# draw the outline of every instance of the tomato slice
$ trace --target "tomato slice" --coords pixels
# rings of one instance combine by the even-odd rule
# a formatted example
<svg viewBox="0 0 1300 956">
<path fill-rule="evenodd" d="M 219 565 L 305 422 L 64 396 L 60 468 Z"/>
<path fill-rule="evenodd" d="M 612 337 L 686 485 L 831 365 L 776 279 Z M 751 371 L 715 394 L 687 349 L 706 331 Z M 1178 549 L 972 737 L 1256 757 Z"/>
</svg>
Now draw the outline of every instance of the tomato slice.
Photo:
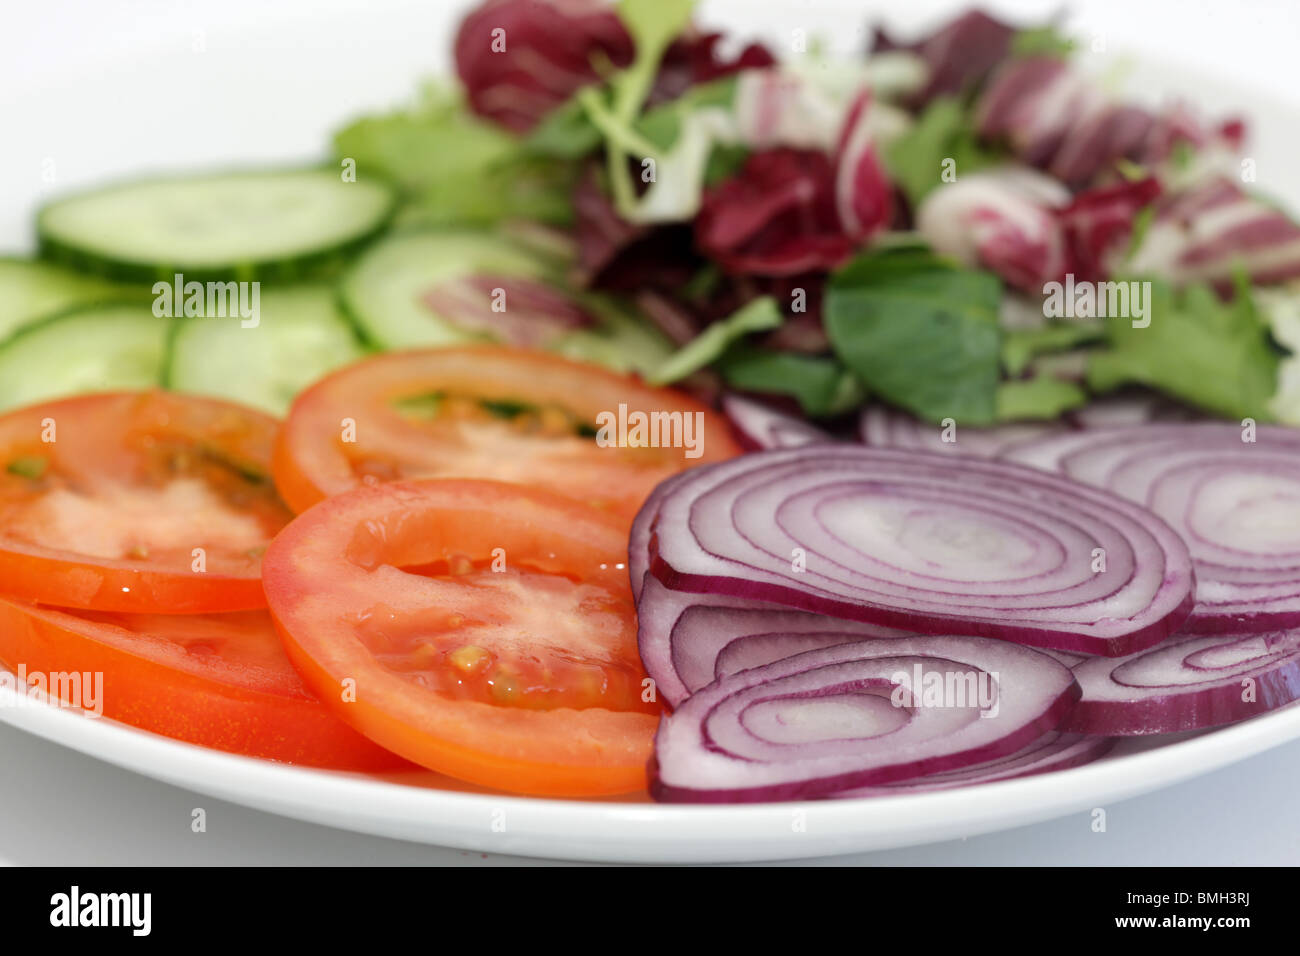
<svg viewBox="0 0 1300 956">
<path fill-rule="evenodd" d="M 90 611 L 70 612 L 0 598 L 0 656 L 12 670 L 31 681 L 39 674 L 42 684 L 67 702 L 161 735 L 229 752 L 325 768 L 380 771 L 410 766 L 346 725 L 309 692 L 288 659 L 265 609 L 210 615 L 122 614 Z"/>
<path fill-rule="evenodd" d="M 733 457 L 741 452 L 725 419 L 684 394 L 556 356 L 527 350 L 485 346 L 393 353 L 369 358 L 331 374 L 297 397 L 274 451 L 275 481 L 289 507 L 300 512 L 323 498 L 367 484 L 420 478 L 465 477 L 517 482 L 566 495 L 619 518 L 627 525 L 651 490 L 666 477 L 686 467 Z"/>
<path fill-rule="evenodd" d="M 636 645 L 635 614 L 624 564 L 625 534 L 617 522 L 569 499 L 534 489 L 492 481 L 443 479 L 367 486 L 328 500 L 300 515 L 275 540 L 265 556 L 264 581 L 271 611 L 291 659 L 324 702 L 365 735 L 418 764 L 479 785 L 528 794 L 566 795 L 613 794 L 643 789 L 660 707 L 648 692 Z M 352 703 L 340 697 L 349 687 L 356 693 Z"/>
<path fill-rule="evenodd" d="M 278 424 L 261 413 L 222 401 L 155 391 L 82 396 L 23 408 L 0 417 L 0 591 L 31 601 L 74 608 L 130 612 L 202 613 L 265 607 L 260 581 L 261 555 L 272 537 L 292 516 L 276 493 L 270 477 L 271 446 Z"/>
</svg>

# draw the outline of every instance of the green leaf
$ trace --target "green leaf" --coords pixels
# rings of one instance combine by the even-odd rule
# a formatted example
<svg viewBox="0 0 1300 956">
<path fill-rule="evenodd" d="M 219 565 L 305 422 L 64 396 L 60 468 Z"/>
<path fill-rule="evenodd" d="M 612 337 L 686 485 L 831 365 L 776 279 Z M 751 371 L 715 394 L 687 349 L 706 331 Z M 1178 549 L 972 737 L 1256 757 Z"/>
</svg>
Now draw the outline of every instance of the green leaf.
<svg viewBox="0 0 1300 956">
<path fill-rule="evenodd" d="M 996 400 L 998 421 L 1043 420 L 1055 420 L 1065 411 L 1087 404 L 1088 396 L 1085 391 L 1073 383 L 1045 376 L 1029 379 L 1005 382 L 998 386 Z"/>
<path fill-rule="evenodd" d="M 660 61 L 669 44 L 689 25 L 694 6 L 694 0 L 622 0 L 617 6 L 618 15 L 635 43 L 635 54 L 633 62 L 616 80 L 615 104 L 617 112 L 625 117 L 638 111 L 650 89 Z"/>
<path fill-rule="evenodd" d="M 606 167 L 616 207 L 625 217 L 630 215 L 636 204 L 636 191 L 627 169 L 628 150 L 614 135 L 617 126 L 629 127 L 638 115 L 650 91 L 661 59 L 668 46 L 689 24 L 695 0 L 621 0 L 616 9 L 635 44 L 635 57 L 629 67 L 610 78 L 608 99 L 599 96 L 599 91 L 590 88 L 580 93 L 581 101 L 606 136 Z M 609 120 L 601 123 L 597 102 L 607 102 Z"/>
<path fill-rule="evenodd" d="M 403 213 L 404 220 L 430 224 L 491 224 L 507 218 L 524 218 L 554 224 L 565 224 L 573 218 L 569 195 L 577 170 L 576 164 L 529 152 L 518 138 L 472 115 L 458 97 L 431 88 L 415 108 L 361 118 L 335 133 L 334 147 L 337 158 L 355 160 L 358 176 L 376 175 L 391 180 L 400 188 L 411 208 Z"/>
<path fill-rule="evenodd" d="M 859 406 L 866 398 L 866 392 L 859 380 L 835 358 L 764 349 L 742 343 L 732 347 L 719 361 L 717 367 L 725 382 L 732 387 L 746 391 L 790 396 L 797 400 L 805 414 L 815 417 L 828 417 L 849 411 Z"/>
<path fill-rule="evenodd" d="M 1099 324 L 1081 322 L 1065 324 L 1052 324 L 1036 329 L 1014 330 L 1005 332 L 1002 348 L 1002 363 L 1007 375 L 1014 378 L 1020 376 L 1035 358 L 1045 354 L 1067 350 L 1101 341 L 1104 337 L 1104 331 Z"/>
<path fill-rule="evenodd" d="M 1193 286 L 1176 293 L 1165 281 L 1151 281 L 1147 305 L 1148 327 L 1135 329 L 1130 318 L 1114 317 L 1105 320 L 1109 350 L 1094 353 L 1088 364 L 1088 385 L 1096 391 L 1107 391 L 1132 382 L 1146 385 L 1214 413 L 1235 419 L 1252 417 L 1263 422 L 1271 419 L 1269 400 L 1277 388 L 1280 355 L 1270 338 L 1266 322 L 1253 301 L 1248 281 L 1241 278 L 1231 301 L 1223 302 L 1206 286 Z"/>
<path fill-rule="evenodd" d="M 1053 56 L 1064 58 L 1070 55 L 1076 48 L 1076 43 L 1073 39 L 1063 35 L 1054 27 L 1049 24 L 1039 27 L 1022 29 L 1012 37 L 1011 52 L 1017 56 Z"/>
<path fill-rule="evenodd" d="M 713 323 L 694 339 L 682 347 L 647 378 L 653 384 L 666 384 L 677 381 L 713 363 L 735 342 L 751 333 L 775 329 L 782 323 L 783 317 L 773 298 L 766 296 L 755 299 L 724 320 Z"/>
<path fill-rule="evenodd" d="M 561 336 L 548 343 L 548 349 L 578 360 L 600 364 L 615 370 L 645 375 L 660 368 L 673 353 L 672 342 L 642 316 L 633 312 L 620 300 L 602 294 L 588 293 L 579 298 L 580 305 L 600 318 L 600 326 L 590 329 L 581 329 Z"/>
<path fill-rule="evenodd" d="M 911 128 L 884 147 L 883 159 L 890 176 L 903 190 L 914 209 L 935 188 L 941 184 L 946 161 L 951 160 L 951 168 L 958 177 L 1000 161 L 1000 155 L 985 148 L 979 142 L 970 110 L 954 97 L 941 97 L 929 104 Z"/>
<path fill-rule="evenodd" d="M 926 251 L 906 248 L 863 255 L 832 276 L 826 296 L 825 325 L 836 355 L 873 393 L 934 423 L 950 416 L 971 425 L 992 424 L 997 418 L 996 400 L 1001 338 L 998 317 L 1002 286 L 994 275 L 980 271 L 954 268 Z"/>
<path fill-rule="evenodd" d="M 527 136 L 524 142 L 524 148 L 531 153 L 571 160 L 581 159 L 597 149 L 603 140 L 600 132 L 592 122 L 576 93 L 561 106 L 548 113 Z"/>
</svg>

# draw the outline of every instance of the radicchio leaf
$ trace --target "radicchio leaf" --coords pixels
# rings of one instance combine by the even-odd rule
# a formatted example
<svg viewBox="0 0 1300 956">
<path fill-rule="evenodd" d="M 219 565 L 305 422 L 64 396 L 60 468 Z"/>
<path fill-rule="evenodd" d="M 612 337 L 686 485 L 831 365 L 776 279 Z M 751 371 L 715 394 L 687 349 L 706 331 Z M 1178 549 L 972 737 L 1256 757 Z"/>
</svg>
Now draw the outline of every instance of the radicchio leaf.
<svg viewBox="0 0 1300 956">
<path fill-rule="evenodd" d="M 900 43 L 879 26 L 875 26 L 871 46 L 871 53 L 901 50 L 917 54 L 924 60 L 929 70 L 929 82 L 908 100 L 908 106 L 921 107 L 938 96 L 959 94 L 983 81 L 990 72 L 1010 54 L 1013 38 L 1019 30 L 978 10 L 972 10 L 955 19 L 933 33 L 910 44 Z"/>
<path fill-rule="evenodd" d="M 580 88 L 599 80 L 594 63 L 601 58 L 616 67 L 628 66 L 634 55 L 633 43 L 613 8 L 600 0 L 488 0 L 464 18 L 454 42 L 456 68 L 474 111 L 512 130 L 524 133 Z"/>
<path fill-rule="evenodd" d="M 765 68 L 775 64 L 776 60 L 766 47 L 757 43 L 748 44 L 734 59 L 725 59 L 717 48 L 724 35 L 717 32 L 704 33 L 693 32 L 673 42 L 665 53 L 648 101 L 650 107 L 677 99 L 693 86 L 729 76 L 744 70 Z"/>
<path fill-rule="evenodd" d="M 739 172 L 706 193 L 695 227 L 696 243 L 703 252 L 729 272 L 777 276 L 834 268 L 850 257 L 855 245 L 842 228 L 836 202 L 835 169 L 831 159 L 819 151 L 782 148 L 753 153 Z"/>
<path fill-rule="evenodd" d="M 1246 193 L 1236 182 L 1226 178 L 1217 178 L 1170 196 L 1158 206 L 1154 220 L 1128 267 L 1131 271 L 1165 277 L 1179 285 L 1206 282 L 1222 293 L 1231 290 L 1235 271 L 1243 270 L 1255 284 L 1277 283 L 1300 275 L 1300 227 L 1280 210 Z"/>
<path fill-rule="evenodd" d="M 986 267 L 1012 286 L 1033 293 L 1040 292 L 1044 283 L 1060 278 L 1069 268 L 1068 252 L 1058 213 L 1069 201 L 1068 193 L 1053 180 L 1024 168 L 1002 168 L 968 174 L 931 192 L 917 212 L 917 228 L 936 251 L 952 256 L 967 265 Z"/>
<path fill-rule="evenodd" d="M 1198 150 L 1217 145 L 1232 151 L 1240 147 L 1245 129 L 1239 120 L 1229 120 L 1214 127 L 1208 126 L 1183 105 L 1174 103 L 1158 111 L 1116 101 L 1104 94 L 1096 81 L 1057 57 L 1033 56 L 1011 60 L 997 70 L 977 104 L 977 122 L 980 134 L 987 139 L 1007 143 L 1023 162 L 1041 168 L 1072 188 L 1082 189 L 1113 172 L 1121 159 L 1152 166 L 1167 162 L 1180 144 Z"/>
<path fill-rule="evenodd" d="M 496 341 L 519 347 L 543 347 L 565 333 L 596 325 L 596 319 L 563 292 L 545 283 L 517 276 L 472 275 L 449 280 L 428 291 L 422 300 L 434 313 L 466 332 L 483 335 Z"/>
<path fill-rule="evenodd" d="M 1059 220 L 1064 231 L 1070 263 L 1069 269 L 1079 280 L 1096 281 L 1105 280 L 1117 264 L 1116 257 L 1127 250 L 1138 212 L 1154 202 L 1161 192 L 1160 184 L 1153 176 L 1139 180 L 1122 182 L 1112 186 L 1098 187 L 1079 193 L 1067 207 L 1060 211 Z"/>
<path fill-rule="evenodd" d="M 1068 273 L 1083 281 L 1102 281 L 1118 263 L 1119 254 L 1127 250 L 1138 212 L 1155 200 L 1161 189 L 1154 177 L 1087 190 L 1072 197 L 1053 180 L 1025 168 L 1004 168 L 964 176 L 932 192 L 918 211 L 917 227 L 935 249 L 955 257 L 966 264 L 987 267 L 1014 288 L 1037 294 L 1048 281 L 1061 281 Z"/>
</svg>

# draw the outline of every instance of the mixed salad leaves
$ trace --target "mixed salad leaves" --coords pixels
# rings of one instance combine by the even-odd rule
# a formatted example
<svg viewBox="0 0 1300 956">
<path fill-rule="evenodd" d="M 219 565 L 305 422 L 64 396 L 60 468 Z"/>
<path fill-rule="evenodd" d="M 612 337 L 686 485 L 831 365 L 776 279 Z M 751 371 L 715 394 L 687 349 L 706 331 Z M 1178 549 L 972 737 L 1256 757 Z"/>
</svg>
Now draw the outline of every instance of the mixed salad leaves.
<svg viewBox="0 0 1300 956">
<path fill-rule="evenodd" d="M 935 424 L 949 417 L 970 425 L 1057 418 L 1119 388 L 1151 388 L 1214 415 L 1300 423 L 1285 316 L 1300 277 L 1300 227 L 1250 186 L 1241 120 L 1201 117 L 1181 102 L 1150 109 L 1124 100 L 1074 62 L 1071 42 L 1049 25 L 1011 25 L 974 10 L 909 43 L 877 29 L 870 52 L 835 63 L 816 50 L 789 54 L 752 42 L 732 56 L 722 36 L 693 27 L 689 2 L 547 3 L 542 0 L 491 0 L 465 18 L 455 41 L 457 84 L 439 86 L 408 111 L 359 119 L 336 136 L 336 153 L 393 178 L 402 187 L 404 220 L 508 228 L 519 219 L 558 230 L 555 247 L 569 251 L 562 288 L 578 297 L 599 289 L 627 297 L 682 351 L 651 374 L 708 392 L 725 386 L 780 399 L 814 418 L 834 418 L 869 402 L 884 402 Z M 1129 315 L 1051 315 L 1044 286 L 1068 277 L 1083 283 L 1150 281 L 1150 325 L 1133 329 Z M 754 327 L 752 303 L 769 299 L 781 316 L 780 325 Z"/>
</svg>

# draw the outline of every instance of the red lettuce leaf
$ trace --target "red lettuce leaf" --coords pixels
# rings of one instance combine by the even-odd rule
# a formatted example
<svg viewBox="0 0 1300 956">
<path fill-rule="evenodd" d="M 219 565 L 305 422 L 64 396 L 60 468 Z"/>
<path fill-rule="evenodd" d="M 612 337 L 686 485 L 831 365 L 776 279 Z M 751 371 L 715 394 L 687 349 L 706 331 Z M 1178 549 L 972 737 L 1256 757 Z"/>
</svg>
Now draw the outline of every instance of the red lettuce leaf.
<svg viewBox="0 0 1300 956">
<path fill-rule="evenodd" d="M 701 251 L 728 272 L 769 276 L 787 276 L 817 270 L 830 270 L 850 258 L 856 244 L 843 231 L 837 209 L 835 166 L 822 152 L 784 148 L 753 153 L 738 173 L 706 192 L 695 226 L 695 241 Z"/>
<path fill-rule="evenodd" d="M 635 44 L 612 6 L 602 0 L 489 0 L 464 17 L 453 46 L 457 70 L 474 111 L 515 132 L 526 132 L 578 90 L 599 80 L 598 66 L 626 67 L 634 60 Z M 762 44 L 749 44 L 733 59 L 724 58 L 717 48 L 722 34 L 691 31 L 675 40 L 666 51 L 648 100 L 651 106 L 677 98 L 691 87 L 744 69 L 771 66 L 776 60 Z"/>
<path fill-rule="evenodd" d="M 917 54 L 929 68 L 930 78 L 926 86 L 909 98 L 908 106 L 921 107 L 940 96 L 959 94 L 981 83 L 1011 52 L 1012 41 L 1019 29 L 996 19 L 978 10 L 972 10 L 952 21 L 928 36 L 911 43 L 900 43 L 878 25 L 874 29 L 870 52 L 906 51 Z"/>
<path fill-rule="evenodd" d="M 454 40 L 456 68 L 473 111 L 515 132 L 525 132 L 579 89 L 600 79 L 593 63 L 601 58 L 616 67 L 625 67 L 633 60 L 634 44 L 613 8 L 599 0 L 489 0 L 466 16 Z"/>
</svg>

